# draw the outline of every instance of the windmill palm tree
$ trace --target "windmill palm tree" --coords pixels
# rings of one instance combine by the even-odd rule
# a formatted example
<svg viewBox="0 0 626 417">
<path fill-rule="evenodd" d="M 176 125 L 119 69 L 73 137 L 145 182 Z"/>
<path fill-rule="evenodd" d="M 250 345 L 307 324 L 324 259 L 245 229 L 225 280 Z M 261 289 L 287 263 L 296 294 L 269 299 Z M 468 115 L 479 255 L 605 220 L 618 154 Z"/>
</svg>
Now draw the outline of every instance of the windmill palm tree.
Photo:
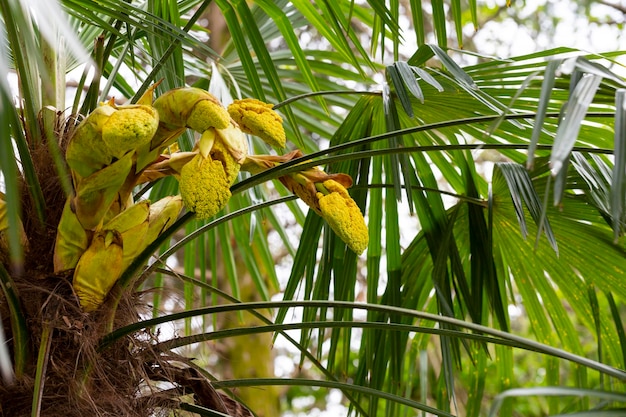
<svg viewBox="0 0 626 417">
<path fill-rule="evenodd" d="M 565 48 L 505 59 L 488 58 L 462 68 L 448 49 L 447 23 L 453 24 L 459 37 L 463 23 L 459 2 L 451 2 L 452 20 L 447 22 L 443 2 L 410 2 L 417 46 L 404 57 L 399 2 L 216 1 L 209 28 L 220 18 L 228 29 L 225 42 L 208 45 L 200 39 L 218 37 L 200 24 L 210 2 L 62 1 L 69 23 L 32 3 L 0 0 L 7 53 L 3 55 L 0 160 L 5 185 L 0 204 L 2 309 L 3 331 L 0 402 L 2 415 L 166 415 L 183 411 L 204 415 L 277 415 L 279 399 L 338 390 L 347 415 L 515 415 L 516 408 L 537 414 L 616 412 L 625 405 L 626 336 L 623 322 L 626 294 L 624 245 L 624 79 L 609 69 L 619 64 L 622 52 L 588 56 Z M 272 343 L 298 352 L 293 373 L 279 379 L 273 375 Z M 255 131 L 252 113 L 284 121 L 287 142 L 267 140 L 268 124 Z M 200 100 L 212 122 L 202 128 L 190 121 Z M 209 211 L 202 193 L 222 183 Z M 544 369 L 543 381 L 525 375 L 530 365 Z M 17 93 L 5 82 L 7 70 L 16 76 Z M 83 67 L 71 91 L 67 74 Z M 433 34 L 424 31 L 425 14 L 432 16 Z M 363 215 L 367 226 L 367 239 L 359 231 Z"/>
</svg>

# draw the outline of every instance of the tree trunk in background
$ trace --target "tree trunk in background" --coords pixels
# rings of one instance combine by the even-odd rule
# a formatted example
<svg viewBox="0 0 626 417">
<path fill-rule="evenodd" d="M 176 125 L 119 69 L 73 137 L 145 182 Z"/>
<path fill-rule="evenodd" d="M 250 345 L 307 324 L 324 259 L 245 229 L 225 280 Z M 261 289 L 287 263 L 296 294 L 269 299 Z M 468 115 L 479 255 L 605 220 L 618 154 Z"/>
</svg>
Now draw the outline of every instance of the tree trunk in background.
<svg viewBox="0 0 626 417">
<path fill-rule="evenodd" d="M 261 333 L 246 336 L 229 338 L 224 340 L 225 349 L 228 367 L 224 372 L 231 372 L 233 377 L 237 379 L 275 377 L 274 366 L 273 333 Z M 280 415 L 280 403 L 281 387 L 273 386 L 263 387 L 243 388 L 236 390 L 243 403 L 260 417 L 271 417 Z M 246 274 L 239 283 L 242 300 L 247 302 L 262 301 L 252 279 Z M 231 327 L 254 326 L 266 324 L 250 314 L 244 314 L 242 323 L 235 312 L 224 324 L 226 328 Z M 244 269 L 242 264 L 240 270 Z"/>
<path fill-rule="evenodd" d="M 212 49 L 218 53 L 221 53 L 226 42 L 231 38 L 222 13 L 216 3 L 212 2 L 208 7 L 204 15 L 208 22 L 207 26 L 210 31 L 208 45 Z"/>
</svg>

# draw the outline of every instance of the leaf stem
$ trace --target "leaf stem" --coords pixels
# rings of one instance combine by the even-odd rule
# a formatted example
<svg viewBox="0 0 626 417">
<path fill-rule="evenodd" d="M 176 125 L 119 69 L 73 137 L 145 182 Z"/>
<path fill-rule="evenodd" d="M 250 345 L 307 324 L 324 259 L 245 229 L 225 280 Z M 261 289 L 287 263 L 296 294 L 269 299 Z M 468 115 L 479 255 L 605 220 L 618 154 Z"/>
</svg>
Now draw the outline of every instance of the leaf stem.
<svg viewBox="0 0 626 417">
<path fill-rule="evenodd" d="M 485 326 L 450 317 L 398 307 L 383 305 L 340 301 L 318 300 L 303 301 L 248 302 L 245 303 L 220 305 L 184 311 L 146 320 L 117 329 L 103 338 L 99 345 L 99 349 L 103 349 L 114 341 L 124 336 L 145 328 L 190 317 L 233 311 L 260 309 L 304 307 L 335 308 L 360 309 L 388 313 L 398 314 L 416 319 L 428 320 L 460 327 L 480 333 L 504 339 L 517 343 L 519 348 L 536 351 L 572 362 L 598 371 L 622 381 L 626 381 L 626 371 L 621 370 L 599 362 L 520 336 Z"/>
<path fill-rule="evenodd" d="M 321 91 L 311 92 L 293 96 L 281 102 L 274 105 L 273 108 L 275 110 L 279 108 L 293 103 L 299 100 L 311 97 L 326 95 L 380 95 L 383 93 L 379 91 L 366 91 L 344 90 L 327 90 Z"/>
</svg>

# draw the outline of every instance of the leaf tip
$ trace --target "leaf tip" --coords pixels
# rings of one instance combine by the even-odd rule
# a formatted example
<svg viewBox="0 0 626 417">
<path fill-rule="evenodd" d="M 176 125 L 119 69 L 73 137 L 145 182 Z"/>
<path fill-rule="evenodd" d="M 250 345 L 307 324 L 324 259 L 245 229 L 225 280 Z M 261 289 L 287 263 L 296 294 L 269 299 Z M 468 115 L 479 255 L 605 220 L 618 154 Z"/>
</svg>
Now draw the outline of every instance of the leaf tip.
<svg viewBox="0 0 626 417">
<path fill-rule="evenodd" d="M 563 163 L 559 160 L 555 160 L 557 161 L 552 161 L 550 164 L 551 175 L 554 177 L 560 172 L 563 166 Z"/>
</svg>

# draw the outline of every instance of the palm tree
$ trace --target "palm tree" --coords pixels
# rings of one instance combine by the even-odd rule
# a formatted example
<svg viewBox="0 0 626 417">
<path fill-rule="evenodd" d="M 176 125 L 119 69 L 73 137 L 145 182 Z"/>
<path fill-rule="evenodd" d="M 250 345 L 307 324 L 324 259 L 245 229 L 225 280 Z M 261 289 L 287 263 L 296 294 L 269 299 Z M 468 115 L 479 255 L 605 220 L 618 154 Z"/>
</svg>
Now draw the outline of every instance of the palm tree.
<svg viewBox="0 0 626 417">
<path fill-rule="evenodd" d="M 358 415 L 520 415 L 618 413 L 626 401 L 625 256 L 623 245 L 625 186 L 624 79 L 610 70 L 622 56 L 621 51 L 594 56 L 563 48 L 506 59 L 485 58 L 463 69 L 448 46 L 448 22 L 459 37 L 463 23 L 459 2 L 451 2 L 452 17 L 447 22 L 443 2 L 410 2 L 418 47 L 401 57 L 400 2 L 215 1 L 208 29 L 222 19 L 229 31 L 222 42 L 202 24 L 210 1 L 144 2 L 63 0 L 68 26 L 53 5 L 0 0 L 7 51 L 3 56 L 0 161 L 5 186 L 0 203 L 2 309 L 0 414 L 5 415 L 167 415 L 186 411 L 206 416 L 245 415 L 278 415 L 277 396 L 319 398 L 335 388 L 348 412 Z M 169 112 L 191 112 L 190 98 L 171 100 L 173 89 L 187 85 L 206 90 L 222 104 L 249 97 L 274 105 L 257 111 L 282 115 L 288 143 L 285 149 L 249 134 L 246 140 L 252 158 L 237 160 L 237 146 L 216 153 L 214 143 L 231 144 L 222 133 L 197 138 L 184 128 L 174 134 Z M 185 178 L 197 178 L 191 161 L 208 158 L 229 170 L 228 154 L 245 170 L 230 187 L 228 205 L 200 220 L 202 210 L 185 195 Z M 141 135 L 144 145 L 118 143 L 105 161 L 85 162 L 102 157 L 103 125 L 126 110 L 157 130 Z M 369 235 L 366 254 L 333 215 L 345 211 L 322 208 L 318 199 L 332 195 L 365 216 Z M 297 353 L 295 371 L 278 379 L 273 373 L 271 344 Z M 182 215 L 125 214 L 178 200 L 179 181 L 187 208 Z M 137 228 L 121 228 L 118 215 L 134 226 L 152 228 L 151 238 L 137 239 Z M 87 205 L 95 190 L 120 204 Z M 8 66 L 17 77 L 18 100 L 5 81 Z M 245 121 L 229 124 L 234 111 L 219 129 L 247 130 Z M 92 56 L 74 83 L 67 76 L 87 61 L 82 49 Z M 59 247 L 80 248 L 62 260 Z M 100 213 L 89 227 L 83 213 Z M 314 207 L 308 212 L 292 191 Z M 351 186 L 349 199 L 336 184 Z M 427 14 L 434 31 L 423 30 Z M 109 197 L 109 184 L 122 180 Z M 71 106 L 65 104 L 66 90 L 71 92 Z M 530 368 L 542 368 L 541 380 Z"/>
</svg>

